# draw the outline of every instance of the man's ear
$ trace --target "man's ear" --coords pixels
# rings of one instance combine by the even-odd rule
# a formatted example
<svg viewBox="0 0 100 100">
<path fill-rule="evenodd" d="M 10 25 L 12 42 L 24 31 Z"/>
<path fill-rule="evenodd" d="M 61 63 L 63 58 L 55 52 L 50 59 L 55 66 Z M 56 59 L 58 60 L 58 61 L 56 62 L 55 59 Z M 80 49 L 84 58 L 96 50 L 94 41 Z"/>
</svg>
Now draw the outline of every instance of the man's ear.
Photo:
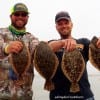
<svg viewBox="0 0 100 100">
<path fill-rule="evenodd" d="M 71 26 L 73 29 L 73 23 L 71 21 Z"/>
<path fill-rule="evenodd" d="M 11 19 L 12 15 L 11 13 L 9 17 L 10 17 Z"/>
</svg>

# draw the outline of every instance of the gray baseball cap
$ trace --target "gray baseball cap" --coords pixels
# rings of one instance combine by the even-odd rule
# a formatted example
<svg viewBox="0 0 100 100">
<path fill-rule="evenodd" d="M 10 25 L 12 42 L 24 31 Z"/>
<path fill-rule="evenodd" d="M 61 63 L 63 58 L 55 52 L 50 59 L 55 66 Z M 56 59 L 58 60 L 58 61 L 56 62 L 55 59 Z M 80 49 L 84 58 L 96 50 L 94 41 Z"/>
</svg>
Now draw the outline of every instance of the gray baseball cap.
<svg viewBox="0 0 100 100">
<path fill-rule="evenodd" d="M 68 12 L 62 11 L 60 12 L 58 12 L 55 17 L 55 22 L 57 22 L 61 20 L 61 19 L 65 19 L 70 21 L 71 19 L 71 18 Z"/>
</svg>

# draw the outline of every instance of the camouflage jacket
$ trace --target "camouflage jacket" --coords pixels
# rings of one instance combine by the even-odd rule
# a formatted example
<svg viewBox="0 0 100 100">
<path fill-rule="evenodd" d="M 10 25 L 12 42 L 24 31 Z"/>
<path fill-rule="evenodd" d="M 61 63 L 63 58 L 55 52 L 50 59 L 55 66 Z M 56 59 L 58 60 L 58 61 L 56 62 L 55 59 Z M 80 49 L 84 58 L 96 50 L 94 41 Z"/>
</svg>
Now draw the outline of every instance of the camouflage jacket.
<svg viewBox="0 0 100 100">
<path fill-rule="evenodd" d="M 16 99 L 9 99 L 9 98 L 13 98 L 13 97 L 15 98 L 15 96 L 18 98 L 28 96 L 32 96 L 32 83 L 34 75 L 33 66 L 33 55 L 32 57 L 35 47 L 38 43 L 39 42 L 38 39 L 31 34 L 27 32 L 26 34 L 22 36 L 23 35 L 16 36 L 16 35 L 11 33 L 8 28 L 0 28 L 0 98 L 3 98 L 7 100 L 14 100 Z M 23 40 L 26 45 L 27 46 L 28 46 L 31 56 L 31 62 L 32 60 L 29 70 L 25 73 L 27 73 L 25 77 L 25 82 L 26 80 L 25 84 L 21 85 L 21 86 L 16 84 L 17 77 L 12 69 L 10 62 L 9 64 L 9 59 L 10 53 L 9 55 L 4 52 L 5 46 L 11 42 L 12 41 L 16 40 L 17 39 Z M 20 100 L 21 99 L 17 99 L 16 100 Z"/>
</svg>

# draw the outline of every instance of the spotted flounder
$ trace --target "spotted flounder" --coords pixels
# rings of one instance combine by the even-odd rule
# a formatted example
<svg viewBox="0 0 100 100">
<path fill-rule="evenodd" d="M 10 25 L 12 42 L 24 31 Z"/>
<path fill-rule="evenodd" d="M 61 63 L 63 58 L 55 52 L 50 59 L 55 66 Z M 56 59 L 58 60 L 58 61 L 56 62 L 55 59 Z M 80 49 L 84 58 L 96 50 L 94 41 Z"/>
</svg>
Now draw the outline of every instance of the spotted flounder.
<svg viewBox="0 0 100 100">
<path fill-rule="evenodd" d="M 45 80 L 44 89 L 49 91 L 54 89 L 54 85 L 52 81 L 51 80 L 55 74 L 55 73 L 57 69 L 58 64 L 58 60 L 56 56 L 52 50 L 46 42 L 42 41 L 37 45 L 37 46 L 34 53 L 34 61 L 35 67 L 37 71 Z"/>
</svg>

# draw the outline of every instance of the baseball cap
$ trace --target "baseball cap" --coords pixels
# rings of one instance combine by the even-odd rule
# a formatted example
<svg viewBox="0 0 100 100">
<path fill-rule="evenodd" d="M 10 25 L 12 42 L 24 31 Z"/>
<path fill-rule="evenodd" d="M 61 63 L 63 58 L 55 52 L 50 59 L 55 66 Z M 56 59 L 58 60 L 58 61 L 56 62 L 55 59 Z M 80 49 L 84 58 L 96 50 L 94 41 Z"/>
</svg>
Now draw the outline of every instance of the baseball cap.
<svg viewBox="0 0 100 100">
<path fill-rule="evenodd" d="M 29 13 L 28 10 L 27 6 L 25 4 L 21 3 L 18 3 L 14 5 L 11 10 L 11 14 L 16 13 L 14 12 L 22 11 L 28 13 Z"/>
<path fill-rule="evenodd" d="M 71 20 L 71 18 L 68 12 L 62 11 L 60 12 L 58 12 L 55 17 L 55 22 L 57 22 L 62 19 Z"/>
</svg>

